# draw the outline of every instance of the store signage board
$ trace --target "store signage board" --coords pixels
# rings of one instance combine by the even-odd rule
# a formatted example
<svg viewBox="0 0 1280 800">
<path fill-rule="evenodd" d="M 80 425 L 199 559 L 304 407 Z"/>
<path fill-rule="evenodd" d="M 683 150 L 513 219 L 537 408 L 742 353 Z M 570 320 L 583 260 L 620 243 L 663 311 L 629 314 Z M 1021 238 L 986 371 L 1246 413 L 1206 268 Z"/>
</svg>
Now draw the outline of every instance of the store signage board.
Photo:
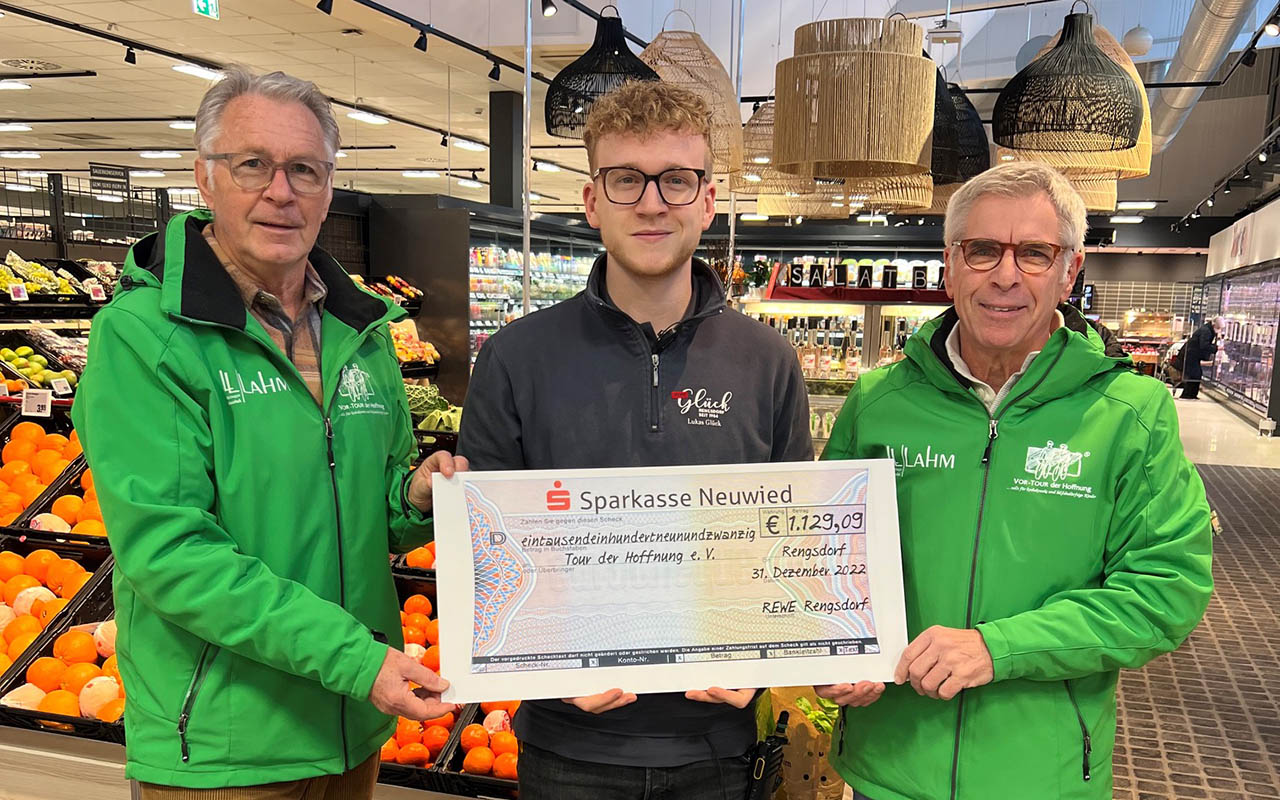
<svg viewBox="0 0 1280 800">
<path fill-rule="evenodd" d="M 192 0 L 192 7 L 195 14 L 215 20 L 220 20 L 219 0 Z"/>
<path fill-rule="evenodd" d="M 52 417 L 52 392 L 48 390 L 26 389 L 22 394 L 22 405 L 21 414 L 25 416 Z"/>
<path fill-rule="evenodd" d="M 436 483 L 437 577 L 441 624 L 442 675 L 452 684 L 443 699 L 454 703 L 498 700 L 516 693 L 528 699 L 575 697 L 619 688 L 638 693 L 685 691 L 713 686 L 758 687 L 774 685 L 781 670 L 797 685 L 890 679 L 907 641 L 893 460 L 872 460 L 783 464 L 467 473 Z M 727 411 L 728 400 L 689 397 L 686 423 L 712 425 Z"/>
<path fill-rule="evenodd" d="M 125 166 L 103 164 L 90 162 L 90 188 L 92 192 L 127 197 L 129 192 L 129 167 Z"/>
</svg>

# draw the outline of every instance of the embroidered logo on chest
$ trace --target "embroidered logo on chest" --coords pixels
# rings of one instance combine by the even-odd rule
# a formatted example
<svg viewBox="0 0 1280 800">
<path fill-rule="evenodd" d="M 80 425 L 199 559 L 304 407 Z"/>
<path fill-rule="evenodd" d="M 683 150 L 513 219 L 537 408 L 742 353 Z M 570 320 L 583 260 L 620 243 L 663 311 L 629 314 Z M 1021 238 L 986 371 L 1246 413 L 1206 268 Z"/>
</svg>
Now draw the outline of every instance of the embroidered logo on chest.
<svg viewBox="0 0 1280 800">
<path fill-rule="evenodd" d="M 729 413 L 733 392 L 713 395 L 705 388 L 697 389 L 686 388 L 672 393 L 672 399 L 676 401 L 678 410 L 688 425 L 722 427 L 722 418 Z"/>
</svg>

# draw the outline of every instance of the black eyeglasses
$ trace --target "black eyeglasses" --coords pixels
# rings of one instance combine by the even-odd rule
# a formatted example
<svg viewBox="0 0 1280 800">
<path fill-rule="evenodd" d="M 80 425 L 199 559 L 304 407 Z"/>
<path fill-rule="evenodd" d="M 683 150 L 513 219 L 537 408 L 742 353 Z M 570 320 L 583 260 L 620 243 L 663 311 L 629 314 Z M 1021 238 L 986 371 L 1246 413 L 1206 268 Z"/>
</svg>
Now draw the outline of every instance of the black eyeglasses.
<svg viewBox="0 0 1280 800">
<path fill-rule="evenodd" d="M 312 195 L 322 192 L 327 185 L 334 166 L 332 162 L 308 159 L 294 159 L 286 162 L 278 163 L 253 153 L 223 153 L 204 156 L 206 160 L 225 160 L 234 184 L 247 191 L 261 191 L 271 184 L 277 170 L 283 170 L 290 187 L 299 194 Z"/>
<path fill-rule="evenodd" d="M 964 262 L 971 269 L 982 272 L 993 270 L 1001 261 L 1006 250 L 1013 250 L 1015 265 L 1025 274 L 1040 274 L 1051 268 L 1056 262 L 1059 255 L 1069 248 L 1049 242 L 1031 241 L 1012 243 L 986 239 L 976 238 L 956 241 L 951 245 L 960 247 Z"/>
<path fill-rule="evenodd" d="M 601 179 L 606 197 L 611 203 L 622 205 L 634 205 L 640 201 L 650 182 L 656 183 L 660 197 L 667 206 L 686 206 L 696 202 L 707 170 L 688 168 L 669 169 L 655 175 L 648 174 L 630 167 L 603 167 L 598 169 L 592 177 Z"/>
</svg>

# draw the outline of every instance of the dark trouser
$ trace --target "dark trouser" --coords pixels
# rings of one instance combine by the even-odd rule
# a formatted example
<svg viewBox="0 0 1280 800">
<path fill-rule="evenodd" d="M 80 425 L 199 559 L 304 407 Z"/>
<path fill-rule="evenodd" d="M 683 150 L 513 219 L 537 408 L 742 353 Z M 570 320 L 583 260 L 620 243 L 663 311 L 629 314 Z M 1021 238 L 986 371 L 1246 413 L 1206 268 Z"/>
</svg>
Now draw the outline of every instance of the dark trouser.
<svg viewBox="0 0 1280 800">
<path fill-rule="evenodd" d="M 1183 387 L 1182 394 L 1179 396 L 1183 399 L 1195 399 L 1198 397 L 1198 393 L 1200 386 L 1200 381 L 1184 381 L 1182 385 Z"/>
<path fill-rule="evenodd" d="M 747 756 L 715 760 L 706 760 L 676 767 L 649 768 L 600 764 L 569 759 L 524 743 L 519 758 L 520 800 L 743 800 L 747 791 L 749 776 Z"/>
</svg>

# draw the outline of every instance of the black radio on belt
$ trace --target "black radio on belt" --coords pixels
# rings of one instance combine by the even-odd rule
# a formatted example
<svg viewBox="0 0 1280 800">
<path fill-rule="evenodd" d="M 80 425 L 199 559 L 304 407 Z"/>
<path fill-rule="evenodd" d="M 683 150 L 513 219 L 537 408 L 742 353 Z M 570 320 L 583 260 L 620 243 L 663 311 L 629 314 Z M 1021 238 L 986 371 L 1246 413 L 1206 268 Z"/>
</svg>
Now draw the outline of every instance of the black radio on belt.
<svg viewBox="0 0 1280 800">
<path fill-rule="evenodd" d="M 781 784 L 781 769 L 783 758 L 783 749 L 789 740 L 786 735 L 789 719 L 789 712 L 781 711 L 774 732 L 756 745 L 750 753 L 751 758 L 750 762 L 751 776 L 745 800 L 768 800 Z"/>
</svg>

